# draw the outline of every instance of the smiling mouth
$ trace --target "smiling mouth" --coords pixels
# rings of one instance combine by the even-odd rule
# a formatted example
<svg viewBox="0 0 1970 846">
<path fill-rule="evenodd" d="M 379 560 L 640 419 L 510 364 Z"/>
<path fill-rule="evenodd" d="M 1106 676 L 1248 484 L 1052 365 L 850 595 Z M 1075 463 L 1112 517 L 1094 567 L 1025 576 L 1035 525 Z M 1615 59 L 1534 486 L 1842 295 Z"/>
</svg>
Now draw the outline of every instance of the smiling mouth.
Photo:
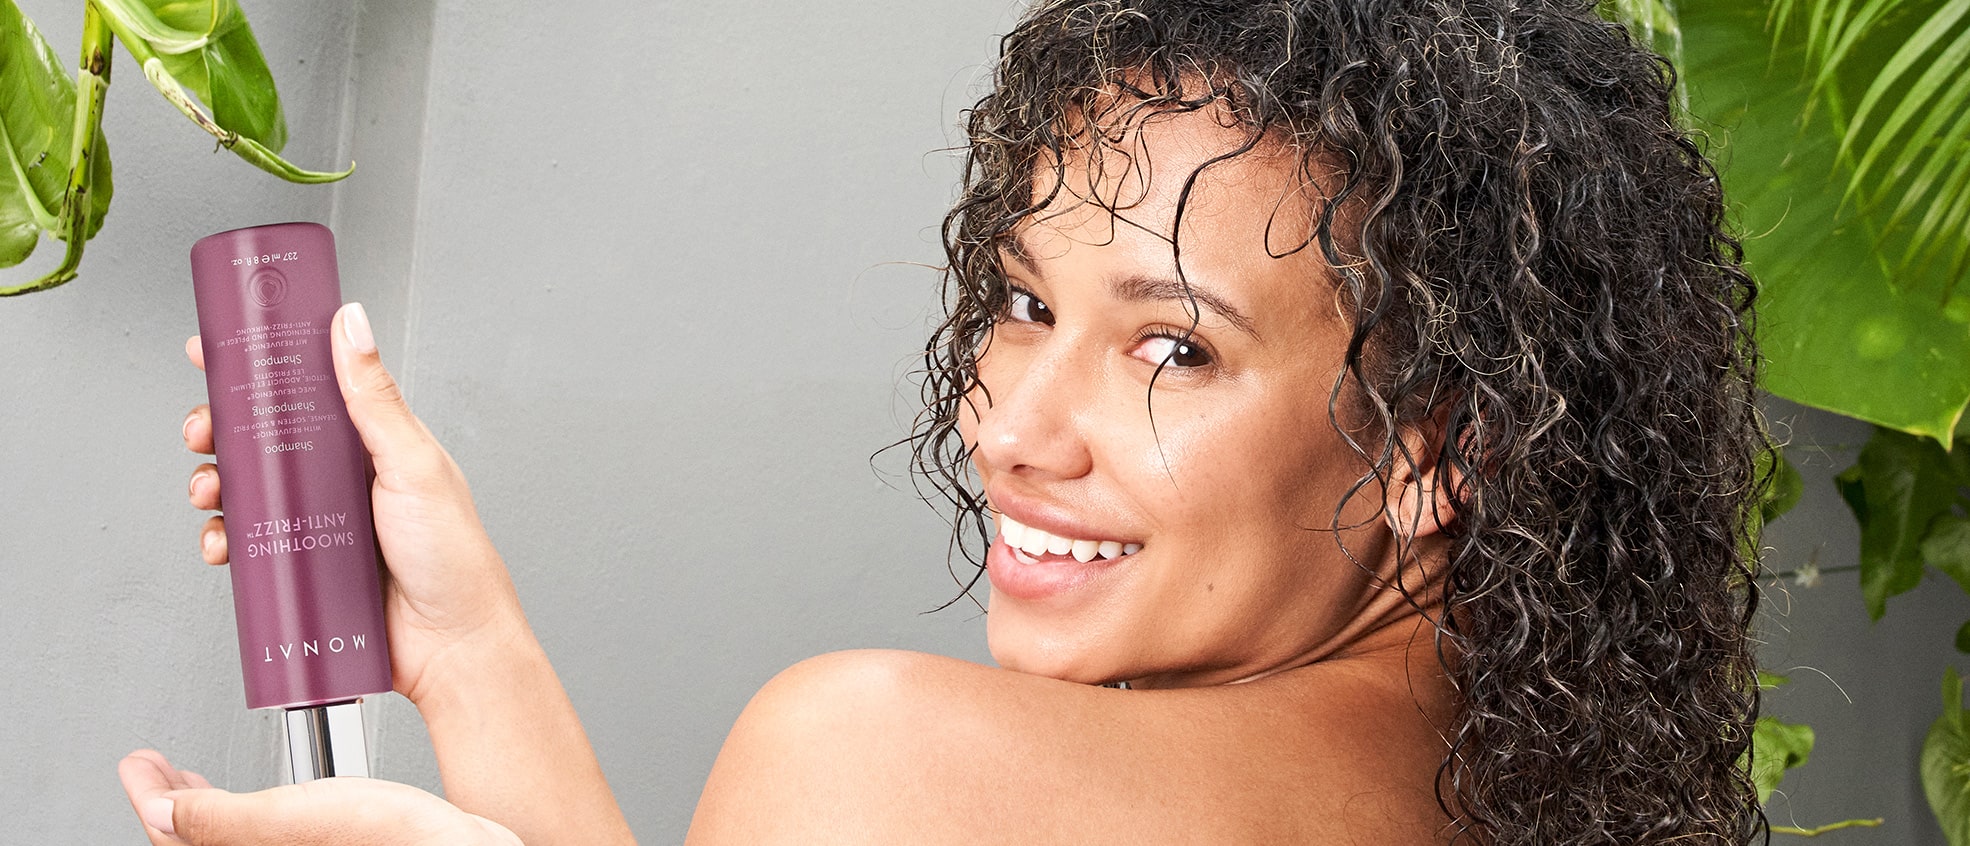
<svg viewBox="0 0 1970 846">
<path fill-rule="evenodd" d="M 1098 559 L 1112 559 L 1134 554 L 1142 549 L 1142 544 L 1117 541 L 1065 538 L 1034 527 L 1027 526 L 1002 513 L 999 515 L 999 534 L 1018 560 L 1028 564 L 1037 563 L 1042 555 L 1064 556 L 1070 555 L 1079 562 L 1085 563 Z"/>
</svg>

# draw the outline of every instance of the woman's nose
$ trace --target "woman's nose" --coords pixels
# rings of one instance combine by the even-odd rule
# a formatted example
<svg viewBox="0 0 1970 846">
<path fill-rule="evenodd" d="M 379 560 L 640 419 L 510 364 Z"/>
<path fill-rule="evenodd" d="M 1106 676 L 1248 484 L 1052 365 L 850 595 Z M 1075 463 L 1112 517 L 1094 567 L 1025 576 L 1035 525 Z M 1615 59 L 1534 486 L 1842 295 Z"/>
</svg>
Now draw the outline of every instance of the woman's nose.
<svg viewBox="0 0 1970 846">
<path fill-rule="evenodd" d="M 1087 363 L 1076 360 L 1072 350 L 1064 344 L 1048 344 L 1032 350 L 988 350 L 980 363 L 981 389 L 973 394 L 974 413 L 978 415 L 975 461 L 991 470 L 1043 479 L 1071 479 L 1086 475 L 1093 466 L 1083 423 L 1097 398 Z"/>
</svg>

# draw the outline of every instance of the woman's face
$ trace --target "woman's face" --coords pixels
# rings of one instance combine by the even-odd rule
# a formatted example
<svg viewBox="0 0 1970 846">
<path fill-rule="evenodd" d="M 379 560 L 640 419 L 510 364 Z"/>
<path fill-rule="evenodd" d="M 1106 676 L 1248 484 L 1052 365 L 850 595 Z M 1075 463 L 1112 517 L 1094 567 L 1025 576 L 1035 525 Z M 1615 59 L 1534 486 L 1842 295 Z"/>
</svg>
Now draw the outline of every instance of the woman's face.
<svg viewBox="0 0 1970 846">
<path fill-rule="evenodd" d="M 1296 250 L 1312 227 L 1297 154 L 1266 144 L 1199 174 L 1182 220 L 1181 261 L 1200 321 L 1188 341 L 1178 341 L 1193 322 L 1168 240 L 1184 179 L 1210 158 L 1241 145 L 1246 130 L 1221 126 L 1222 113 L 1158 114 L 1122 142 L 1138 166 L 1107 149 L 1099 163 L 1069 160 L 1064 194 L 1018 233 L 1018 247 L 1002 256 L 1014 297 L 990 335 L 963 430 L 1000 532 L 988 554 L 990 648 L 997 662 L 1010 669 L 1088 683 L 1130 679 L 1149 687 L 1233 682 L 1340 654 L 1395 612 L 1383 580 L 1390 546 L 1379 487 L 1368 487 L 1340 515 L 1341 539 L 1332 530 L 1338 506 L 1365 467 L 1329 421 L 1329 396 L 1339 374 L 1348 332 L 1331 272 L 1314 248 Z M 1091 189 L 1121 213 L 1084 200 Z"/>
</svg>

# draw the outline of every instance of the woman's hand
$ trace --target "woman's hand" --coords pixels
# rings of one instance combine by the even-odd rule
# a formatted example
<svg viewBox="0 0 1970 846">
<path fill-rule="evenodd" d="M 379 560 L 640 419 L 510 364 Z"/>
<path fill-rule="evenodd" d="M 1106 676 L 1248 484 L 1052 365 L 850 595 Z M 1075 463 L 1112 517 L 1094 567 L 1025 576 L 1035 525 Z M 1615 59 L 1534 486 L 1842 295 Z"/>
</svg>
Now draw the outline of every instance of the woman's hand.
<svg viewBox="0 0 1970 846">
<path fill-rule="evenodd" d="M 154 846 L 246 846 L 250 844 L 281 844 L 285 846 L 328 846 L 332 844 L 439 844 L 465 846 L 521 846 L 521 840 L 508 829 L 485 818 L 469 814 L 424 791 L 391 782 L 362 778 L 332 778 L 241 795 L 215 789 L 198 774 L 176 769 L 159 753 L 143 749 L 125 758 L 118 767 L 122 783 Z"/>
<path fill-rule="evenodd" d="M 422 423 L 408 409 L 392 375 L 382 366 L 367 317 L 358 303 L 338 310 L 329 329 L 336 376 L 351 419 L 372 459 L 376 475 L 371 491 L 375 530 L 388 571 L 384 585 L 388 635 L 395 689 L 421 706 L 452 655 L 468 643 L 481 653 L 527 643 L 531 639 L 507 572 L 480 523 L 462 472 Z M 189 487 L 192 505 L 207 510 L 220 509 L 222 494 L 217 467 L 208 463 L 195 469 Z M 201 404 L 187 417 L 184 428 L 185 445 L 196 453 L 214 453 L 210 408 Z M 229 557 L 222 516 L 212 516 L 201 531 L 200 547 L 205 562 L 222 565 Z M 195 335 L 185 347 L 193 363 L 203 369 L 202 346 Z"/>
</svg>

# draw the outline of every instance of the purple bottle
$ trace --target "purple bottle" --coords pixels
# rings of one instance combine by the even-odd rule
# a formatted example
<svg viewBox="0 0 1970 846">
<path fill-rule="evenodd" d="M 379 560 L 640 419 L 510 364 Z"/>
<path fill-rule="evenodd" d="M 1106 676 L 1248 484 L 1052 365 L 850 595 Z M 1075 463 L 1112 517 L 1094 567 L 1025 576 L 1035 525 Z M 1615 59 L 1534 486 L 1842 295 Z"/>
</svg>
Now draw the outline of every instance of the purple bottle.
<svg viewBox="0 0 1970 846">
<path fill-rule="evenodd" d="M 200 239 L 190 251 L 226 524 L 242 668 L 249 708 L 287 708 L 288 741 L 295 782 L 337 775 L 369 775 L 359 700 L 392 689 L 368 486 L 368 457 L 341 398 L 331 359 L 330 323 L 341 302 L 333 235 L 322 225 L 296 222 L 231 230 Z"/>
</svg>

